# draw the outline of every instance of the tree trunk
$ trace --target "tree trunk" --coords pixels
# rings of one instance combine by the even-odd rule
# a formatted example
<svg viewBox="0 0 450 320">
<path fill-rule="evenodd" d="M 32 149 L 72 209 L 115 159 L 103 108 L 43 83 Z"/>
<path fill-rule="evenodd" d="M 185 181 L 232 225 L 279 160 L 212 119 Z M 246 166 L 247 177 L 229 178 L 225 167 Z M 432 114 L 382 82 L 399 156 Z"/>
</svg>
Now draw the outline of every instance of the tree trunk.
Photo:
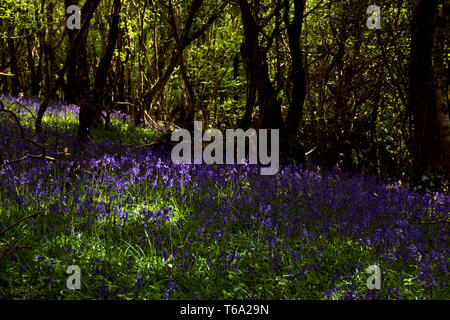
<svg viewBox="0 0 450 320">
<path fill-rule="evenodd" d="M 27 56 L 28 66 L 30 70 L 31 83 L 30 88 L 30 95 L 33 96 L 38 96 L 40 87 L 39 71 L 37 70 L 34 62 L 33 53 L 33 45 L 32 40 L 34 40 L 30 37 L 27 37 L 26 40 L 27 52 Z"/>
<path fill-rule="evenodd" d="M 189 79 L 187 64 L 184 58 L 184 48 L 181 41 L 172 6 L 171 1 L 169 1 L 168 9 L 169 15 L 169 21 L 173 35 L 175 39 L 176 46 L 179 59 L 180 70 L 183 82 L 185 89 L 185 93 L 188 103 L 188 107 L 183 120 L 183 127 L 193 131 L 194 127 L 194 119 L 196 103 L 196 99 L 194 90 Z M 194 12 L 199 9 L 203 1 L 202 0 L 194 2 L 191 12 Z"/>
<path fill-rule="evenodd" d="M 450 178 L 450 121 L 448 109 L 448 89 L 447 85 L 448 81 L 444 61 L 445 29 L 448 25 L 448 17 L 450 13 L 450 0 L 445 0 L 445 1 L 436 18 L 435 25 L 433 56 L 433 68 L 436 102 L 436 106 L 439 126 L 440 148 L 442 159 L 442 165 L 446 180 Z"/>
<path fill-rule="evenodd" d="M 286 128 L 280 144 L 282 150 L 291 158 L 303 164 L 306 164 L 305 153 L 303 147 L 297 136 L 302 117 L 304 103 L 306 95 L 306 73 L 301 50 L 301 36 L 303 24 L 303 17 L 306 4 L 306 0 L 294 0 L 294 15 L 292 24 L 289 19 L 290 4 L 289 0 L 284 0 L 284 15 L 283 19 L 287 29 L 289 46 L 292 62 L 290 78 L 292 82 L 291 101 L 286 120 Z"/>
<path fill-rule="evenodd" d="M 65 101 L 72 104 L 78 104 L 77 97 L 77 89 L 79 86 L 77 79 L 77 60 L 76 58 L 77 54 L 75 54 L 71 60 L 72 61 L 68 61 L 69 65 L 68 65 L 66 74 L 67 82 L 64 86 L 63 91 L 64 89 L 64 95 Z M 70 48 L 74 43 L 75 34 L 79 31 L 75 29 L 71 30 L 67 30 L 69 45 Z M 69 7 L 71 5 L 78 5 L 80 1 L 76 0 L 65 0 L 65 8 Z M 79 50 L 76 47 L 75 50 Z"/>
<path fill-rule="evenodd" d="M 289 47 L 292 61 L 291 76 L 291 80 L 293 81 L 292 92 L 292 97 L 286 120 L 287 131 L 292 135 L 296 136 L 298 132 L 299 126 L 301 121 L 306 93 L 306 74 L 303 62 L 300 39 L 302 31 L 303 21 L 303 17 L 305 6 L 305 0 L 294 0 L 294 16 L 292 24 L 289 21 L 288 15 L 290 6 L 288 0 L 284 0 L 285 12 L 284 18 L 287 29 L 289 43 Z"/>
<path fill-rule="evenodd" d="M 237 0 L 241 13 L 241 18 L 243 24 L 245 47 L 243 59 L 247 60 L 249 65 L 249 70 L 254 80 L 257 91 L 257 103 L 260 109 L 260 115 L 258 128 L 271 129 L 284 129 L 284 125 L 281 112 L 281 106 L 276 97 L 276 93 L 270 80 L 266 58 L 260 46 L 258 38 L 258 27 L 255 18 L 252 13 L 249 3 L 245 0 Z"/>
<path fill-rule="evenodd" d="M 78 137 L 81 140 L 85 140 L 89 134 L 94 120 L 99 118 L 102 111 L 101 105 L 104 99 L 106 92 L 107 75 L 110 67 L 117 41 L 119 30 L 119 25 L 121 5 L 121 0 L 114 0 L 114 9 L 111 21 L 108 39 L 108 43 L 105 51 L 100 61 L 96 72 L 94 86 L 90 99 L 84 104 L 80 106 Z"/>
<path fill-rule="evenodd" d="M 14 75 L 10 77 L 11 82 L 10 91 L 12 95 L 17 96 L 19 95 L 20 89 L 19 73 L 19 69 L 16 56 L 17 50 L 15 47 L 13 38 L 12 40 L 10 37 L 7 41 L 8 51 L 9 51 L 10 63 L 9 62 L 10 68 L 10 73 Z"/>
<path fill-rule="evenodd" d="M 434 28 L 434 20 L 438 5 L 438 0 L 416 0 L 414 7 L 413 16 L 411 26 L 411 59 L 409 69 L 409 99 L 410 109 L 413 113 L 414 117 L 414 130 L 413 153 L 414 161 L 412 178 L 416 183 L 423 174 L 428 174 L 435 170 L 437 158 L 439 127 L 437 120 L 436 100 L 435 91 L 433 87 L 432 55 Z"/>
<path fill-rule="evenodd" d="M 76 59 L 78 62 L 76 75 L 77 81 L 81 86 L 77 88 L 78 102 L 81 106 L 82 105 L 87 103 L 89 96 L 89 73 L 87 59 L 86 41 L 90 22 L 96 9 L 98 6 L 101 0 L 88 0 L 84 5 L 81 11 L 83 22 L 80 30 L 76 34 L 71 45 L 70 46 L 63 66 L 58 73 L 56 83 L 53 85 L 47 82 L 48 88 L 45 99 L 40 105 L 36 119 L 35 127 L 37 132 L 41 131 L 41 124 L 43 116 L 48 106 L 50 99 L 53 98 L 60 86 L 65 87 L 64 76 L 69 66 Z M 46 51 L 51 49 L 46 44 Z"/>
<path fill-rule="evenodd" d="M 243 63 L 246 75 L 247 88 L 246 99 L 245 112 L 239 123 L 239 127 L 246 130 L 250 128 L 253 119 L 252 115 L 255 107 L 256 99 L 256 86 L 255 81 L 253 77 L 253 73 L 251 70 L 252 66 L 252 62 L 246 51 L 246 46 L 244 41 L 241 46 L 241 54 L 243 58 Z"/>
</svg>

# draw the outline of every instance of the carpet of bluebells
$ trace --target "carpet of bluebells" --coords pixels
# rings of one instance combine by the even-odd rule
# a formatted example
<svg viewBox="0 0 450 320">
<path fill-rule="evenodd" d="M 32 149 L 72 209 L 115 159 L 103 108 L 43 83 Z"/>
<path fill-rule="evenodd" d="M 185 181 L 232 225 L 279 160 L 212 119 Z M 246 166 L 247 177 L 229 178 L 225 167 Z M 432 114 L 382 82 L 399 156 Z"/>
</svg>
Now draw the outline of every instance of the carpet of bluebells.
<svg viewBox="0 0 450 320">
<path fill-rule="evenodd" d="M 5 108 L 18 114 L 27 137 L 45 145 L 47 154 L 53 161 L 32 157 L 16 161 L 27 154 L 38 155 L 43 150 L 21 137 L 19 128 L 10 113 L 0 112 L 0 298 L 7 299 L 449 299 L 449 228 L 450 196 L 440 193 L 422 194 L 409 190 L 397 182 L 337 169 L 326 170 L 316 167 L 282 166 L 275 176 L 261 176 L 258 167 L 253 165 L 174 165 L 170 159 L 170 150 L 148 146 L 158 135 L 158 129 L 151 126 L 136 128 L 119 112 L 112 113 L 112 129 L 94 129 L 91 140 L 82 148 L 75 139 L 78 107 L 53 103 L 43 120 L 44 132 L 36 136 L 33 124 L 39 103 L 35 101 L 2 96 Z M 67 267 L 75 264 L 81 269 L 81 290 L 67 289 Z M 377 264 L 381 271 L 381 289 L 368 290 L 366 267 Z"/>
</svg>

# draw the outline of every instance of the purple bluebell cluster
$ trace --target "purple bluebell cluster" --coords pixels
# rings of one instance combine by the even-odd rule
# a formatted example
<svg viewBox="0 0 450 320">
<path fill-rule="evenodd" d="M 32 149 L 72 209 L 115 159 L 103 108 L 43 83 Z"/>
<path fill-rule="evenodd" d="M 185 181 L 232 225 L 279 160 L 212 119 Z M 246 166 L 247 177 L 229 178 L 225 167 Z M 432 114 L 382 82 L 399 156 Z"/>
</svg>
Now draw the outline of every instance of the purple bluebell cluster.
<svg viewBox="0 0 450 320">
<path fill-rule="evenodd" d="M 174 165 L 170 159 L 170 150 L 132 147 L 106 141 L 89 143 L 84 150 L 79 147 L 74 137 L 64 136 L 59 140 L 60 147 L 68 149 L 67 155 L 51 149 L 48 154 L 56 158 L 56 162 L 30 158 L 9 166 L 6 158 L 0 169 L 1 215 L 10 215 L 9 210 L 26 210 L 30 207 L 44 207 L 47 223 L 40 223 L 38 218 L 28 227 L 38 229 L 44 238 L 57 231 L 71 235 L 101 235 L 119 246 L 125 239 L 128 244 L 143 248 L 142 256 L 161 259 L 163 271 L 151 281 L 162 281 L 159 298 L 237 298 L 313 298 L 369 299 L 381 296 L 375 291 L 367 291 L 365 268 L 370 264 L 379 264 L 383 274 L 384 296 L 390 298 L 407 298 L 407 291 L 403 285 L 406 271 L 415 284 L 415 289 L 431 297 L 434 290 L 448 291 L 449 269 L 449 224 L 441 221 L 449 218 L 450 196 L 441 193 L 421 194 L 388 180 L 378 181 L 376 177 L 346 171 L 336 168 L 326 171 L 318 167 L 307 169 L 299 166 L 283 165 L 276 176 L 261 176 L 257 165 Z M 34 147 L 18 138 L 13 124 L 1 115 L 0 143 L 3 156 L 15 158 Z M 134 290 L 145 291 L 151 284 L 146 274 L 128 253 L 122 262 L 130 280 L 119 290 L 127 296 Z M 66 247 L 61 262 L 68 257 L 73 261 L 92 255 L 92 246 L 84 244 L 72 249 Z M 104 277 L 112 277 L 102 265 L 100 257 L 91 263 L 92 273 L 103 273 Z M 77 112 L 73 106 L 56 106 L 51 112 Z M 107 296 L 107 285 L 102 283 L 98 288 L 98 298 Z M 30 264 L 21 262 L 22 269 L 30 269 Z M 65 223 L 64 229 L 55 227 L 59 221 Z M 1 232 L 8 219 L 1 219 Z M 32 107 L 34 102 L 21 101 Z M 52 259 L 49 271 L 55 266 Z"/>
</svg>

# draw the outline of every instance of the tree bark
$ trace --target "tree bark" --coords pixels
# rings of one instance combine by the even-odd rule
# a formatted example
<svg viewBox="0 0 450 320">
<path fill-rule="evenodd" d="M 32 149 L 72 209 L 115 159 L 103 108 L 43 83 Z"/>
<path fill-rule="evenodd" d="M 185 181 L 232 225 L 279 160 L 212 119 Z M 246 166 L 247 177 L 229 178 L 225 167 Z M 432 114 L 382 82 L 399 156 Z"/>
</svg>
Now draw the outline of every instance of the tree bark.
<svg viewBox="0 0 450 320">
<path fill-rule="evenodd" d="M 252 62 L 246 50 L 246 46 L 244 41 L 241 45 L 241 54 L 243 58 L 243 63 L 246 75 L 247 91 L 246 95 L 246 99 L 245 112 L 239 123 L 239 127 L 246 130 L 250 128 L 253 119 L 252 115 L 255 107 L 256 101 L 256 86 L 253 74 L 251 70 L 252 66 Z"/>
<path fill-rule="evenodd" d="M 248 62 L 250 75 L 254 79 L 257 92 L 257 103 L 260 109 L 260 116 L 258 126 L 261 129 L 284 129 L 284 125 L 281 112 L 281 106 L 276 96 L 276 93 L 269 77 L 267 62 L 258 39 L 258 26 L 251 10 L 249 3 L 245 0 L 238 0 L 243 25 L 245 48 L 243 51 L 245 55 L 243 58 Z"/>
<path fill-rule="evenodd" d="M 10 61 L 9 66 L 10 64 L 10 73 L 14 75 L 10 77 L 11 82 L 10 91 L 12 95 L 17 96 L 19 95 L 20 89 L 19 73 L 19 69 L 16 56 L 17 50 L 14 43 L 14 40 L 10 38 L 10 39 L 7 40 L 7 44 L 9 53 Z"/>
<path fill-rule="evenodd" d="M 78 89 L 81 90 L 77 93 L 79 96 L 78 101 L 80 105 L 85 104 L 89 96 L 89 78 L 87 61 L 86 38 L 88 33 L 89 25 L 95 11 L 101 0 L 88 0 L 84 5 L 81 11 L 83 22 L 80 30 L 76 34 L 71 45 L 70 46 L 63 66 L 58 73 L 56 83 L 52 86 L 48 83 L 48 90 L 44 99 L 40 106 L 37 114 L 35 126 L 37 132 L 41 132 L 41 122 L 51 98 L 53 98 L 60 86 L 64 87 L 64 76 L 71 62 L 73 62 L 78 55 L 80 66 L 77 72 L 77 76 L 82 86 Z"/>
<path fill-rule="evenodd" d="M 182 34 L 180 34 L 179 45 L 177 45 L 177 52 L 172 53 L 169 64 L 164 72 L 163 76 L 158 78 L 157 82 L 151 86 L 150 90 L 144 96 L 145 103 L 149 108 L 158 99 L 175 69 L 181 62 L 179 50 L 183 51 L 187 47 L 194 41 L 204 34 L 205 32 L 218 17 L 227 4 L 225 3 L 220 7 L 218 11 L 211 15 L 207 21 L 196 31 L 191 33 L 192 26 L 195 20 L 195 16 L 202 6 L 204 1 L 202 0 L 195 0 L 190 7 L 187 19 L 184 25 Z M 168 7 L 163 1 L 159 1 L 162 7 Z M 138 120 L 135 122 L 140 122 L 141 115 L 138 115 Z M 144 114 L 143 109 L 138 112 Z M 185 119 L 186 115 L 182 117 Z"/>
<path fill-rule="evenodd" d="M 77 79 L 77 64 L 76 53 L 71 60 L 72 61 L 68 61 L 69 65 L 68 65 L 66 74 L 67 80 L 63 88 L 64 92 L 64 97 L 66 102 L 75 104 L 78 103 L 76 96 L 77 88 L 79 85 Z M 72 30 L 67 30 L 67 34 L 70 48 L 73 45 L 75 36 L 78 31 L 76 29 Z M 78 5 L 80 1 L 76 0 L 65 0 L 65 6 L 66 8 L 72 5 Z M 75 48 L 76 52 L 79 48 Z"/>
<path fill-rule="evenodd" d="M 108 38 L 108 44 L 96 70 L 94 86 L 89 100 L 84 104 L 80 106 L 78 137 L 81 140 L 85 140 L 89 134 L 93 121 L 99 117 L 102 111 L 101 105 L 105 95 L 108 71 L 110 67 L 117 41 L 119 30 L 119 25 L 121 5 L 121 0 L 114 0 L 114 10 L 112 16 Z"/>
<path fill-rule="evenodd" d="M 446 180 L 450 178 L 450 121 L 448 109 L 448 89 L 447 85 L 448 81 L 444 61 L 445 29 L 449 22 L 448 17 L 450 13 L 450 0 L 445 0 L 445 1 L 436 18 L 435 25 L 433 56 L 433 69 L 435 89 L 437 115 L 438 119 L 439 127 L 440 148 L 442 160 L 442 166 Z"/>
<path fill-rule="evenodd" d="M 31 83 L 30 88 L 30 95 L 33 96 L 38 96 L 40 87 L 40 83 L 39 72 L 35 65 L 33 54 L 33 42 L 32 44 L 33 39 L 31 37 L 27 37 L 26 40 L 27 52 L 27 56 L 28 66 L 30 70 Z"/>
<path fill-rule="evenodd" d="M 413 153 L 414 161 L 412 177 L 413 181 L 417 182 L 423 174 L 428 174 L 434 170 L 437 162 L 438 139 L 439 133 L 439 125 L 437 121 L 436 98 L 433 86 L 432 55 L 434 28 L 434 20 L 438 5 L 438 0 L 417 0 L 414 5 L 413 16 L 411 26 L 411 59 L 409 69 L 409 99 L 410 109 L 413 113 L 414 117 L 414 128 Z"/>
<path fill-rule="evenodd" d="M 287 131 L 292 135 L 297 135 L 302 116 L 304 103 L 306 95 L 306 74 L 302 56 L 300 39 L 303 25 L 303 16 L 305 8 L 305 0 L 294 0 L 294 16 L 293 21 L 291 24 L 288 17 L 290 7 L 289 0 L 284 0 L 285 8 L 285 12 L 284 19 L 288 34 L 289 46 L 292 61 L 291 74 L 291 79 L 293 83 L 292 90 L 292 97 L 286 120 Z"/>
</svg>

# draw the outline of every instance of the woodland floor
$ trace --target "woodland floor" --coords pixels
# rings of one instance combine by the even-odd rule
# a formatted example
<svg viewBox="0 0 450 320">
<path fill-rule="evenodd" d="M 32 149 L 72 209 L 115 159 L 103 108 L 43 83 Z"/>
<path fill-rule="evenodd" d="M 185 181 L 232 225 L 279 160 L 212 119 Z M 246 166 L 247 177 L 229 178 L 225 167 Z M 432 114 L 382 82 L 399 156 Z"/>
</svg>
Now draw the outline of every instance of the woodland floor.
<svg viewBox="0 0 450 320">
<path fill-rule="evenodd" d="M 111 130 L 94 129 L 91 140 L 83 151 L 76 142 L 77 106 L 53 105 L 44 118 L 44 136 L 32 140 L 46 145 L 46 152 L 54 161 L 28 157 L 12 163 L 27 154 L 39 155 L 43 150 L 34 143 L 21 138 L 19 128 L 9 113 L 0 112 L 0 139 L 2 162 L 0 174 L 0 298 L 7 299 L 449 299 L 449 228 L 450 196 L 437 193 L 419 194 L 394 181 L 377 181 L 376 177 L 348 172 L 339 168 L 329 170 L 286 165 L 275 176 L 261 176 L 257 165 L 176 165 L 171 162 L 169 150 L 141 147 L 156 140 L 162 133 L 153 127 L 138 128 L 129 123 L 118 113 L 113 114 Z M 6 108 L 18 114 L 26 136 L 34 138 L 33 123 L 38 103 L 2 96 Z M 78 265 L 81 271 L 81 290 L 69 290 L 66 285 L 69 265 Z M 376 264 L 381 270 L 381 290 L 369 290 L 366 283 L 370 275 L 365 269 Z"/>
</svg>

